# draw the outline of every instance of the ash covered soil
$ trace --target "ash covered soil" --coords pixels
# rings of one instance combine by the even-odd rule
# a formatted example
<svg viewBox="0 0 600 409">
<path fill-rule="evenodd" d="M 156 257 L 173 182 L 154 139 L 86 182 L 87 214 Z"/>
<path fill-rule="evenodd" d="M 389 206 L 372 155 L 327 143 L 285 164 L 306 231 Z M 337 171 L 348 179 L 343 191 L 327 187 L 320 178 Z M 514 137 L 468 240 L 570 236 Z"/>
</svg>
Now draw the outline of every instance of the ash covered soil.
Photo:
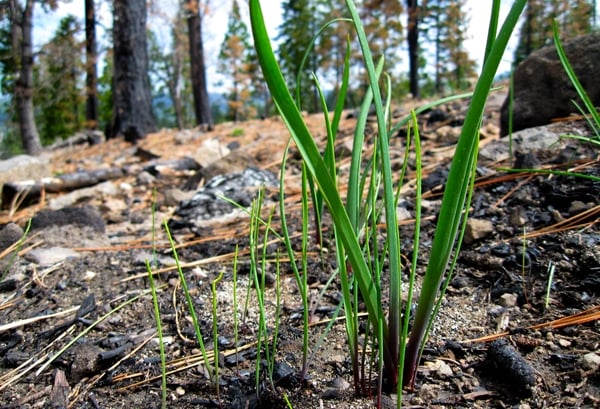
<svg viewBox="0 0 600 409">
<path fill-rule="evenodd" d="M 264 297 L 269 332 L 278 331 L 273 384 L 268 380 L 266 363 L 262 365 L 256 382 L 256 361 L 266 353 L 258 348 L 259 312 L 250 274 L 249 217 L 220 203 L 193 210 L 192 196 L 204 187 L 204 196 L 218 200 L 206 187 L 216 186 L 213 176 L 238 174 L 248 169 L 278 173 L 288 134 L 283 124 L 276 118 L 218 125 L 212 132 L 162 130 L 132 146 L 118 139 L 91 146 L 67 146 L 47 153 L 55 174 L 119 168 L 123 176 L 70 192 L 48 193 L 14 212 L 2 211 L 0 223 L 14 222 L 22 229 L 33 216 L 31 232 L 16 256 L 9 252 L 0 260 L 7 273 L 0 292 L 0 408 L 68 407 L 73 408 L 160 407 L 160 359 L 154 311 L 145 262 L 154 265 L 167 362 L 168 407 L 175 408 L 286 408 L 285 396 L 294 408 L 365 408 L 374 406 L 374 396 L 355 394 L 343 321 L 335 322 L 324 341 L 320 340 L 341 299 L 338 279 L 329 282 L 336 269 L 330 223 L 326 216 L 323 246 L 311 242 L 308 279 L 311 314 L 309 366 L 306 379 L 300 383 L 302 351 L 302 302 L 288 261 L 282 256 L 278 277 L 275 256 L 286 252 L 273 235 L 268 239 Z M 598 407 L 600 403 L 600 231 L 600 184 L 586 178 L 501 170 L 515 167 L 508 154 L 508 138 L 499 138 L 497 114 L 503 95 L 491 96 L 483 126 L 480 158 L 468 229 L 455 273 L 420 363 L 415 390 L 403 392 L 404 407 L 503 408 Z M 424 214 L 419 255 L 419 275 L 425 270 L 445 179 L 466 105 L 454 104 L 423 115 Z M 521 132 L 514 139 L 517 167 L 574 171 L 583 174 L 600 176 L 597 148 L 579 141 L 558 138 L 562 133 L 590 134 L 583 121 L 571 120 Z M 211 282 L 224 273 L 216 287 L 219 376 L 218 389 L 207 377 L 173 256 L 162 222 L 169 221 L 207 350 L 214 350 Z M 415 181 L 412 167 L 398 206 L 403 258 L 408 261 L 412 253 Z M 300 160 L 293 147 L 287 167 L 286 204 L 291 232 L 300 232 Z M 336 150 L 341 174 L 347 171 L 355 121 L 350 114 L 342 122 Z M 399 174 L 406 137 L 400 133 L 391 140 L 394 170 Z M 325 141 L 322 115 L 305 116 L 316 140 Z M 264 215 L 277 206 L 277 188 L 267 187 Z M 19 235 L 19 227 L 9 224 L 2 237 L 4 248 Z M 234 308 L 233 263 L 237 247 L 237 312 Z M 385 394 L 382 407 L 393 407 L 396 396 Z M 375 123 L 369 125 L 367 141 L 370 150 Z M 273 226 L 280 231 L 278 211 L 274 213 Z M 237 344 L 233 321 L 238 314 Z M 404 116 L 409 107 L 403 107 L 396 116 Z M 189 205 L 182 213 L 182 201 Z"/>
</svg>

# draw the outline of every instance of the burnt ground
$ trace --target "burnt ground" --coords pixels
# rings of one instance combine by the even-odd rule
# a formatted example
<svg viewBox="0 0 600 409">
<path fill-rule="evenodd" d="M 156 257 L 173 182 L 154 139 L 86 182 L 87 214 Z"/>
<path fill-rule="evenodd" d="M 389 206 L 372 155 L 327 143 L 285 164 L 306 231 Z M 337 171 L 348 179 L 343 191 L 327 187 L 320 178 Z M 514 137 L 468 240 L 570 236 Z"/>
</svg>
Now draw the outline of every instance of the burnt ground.
<svg viewBox="0 0 600 409">
<path fill-rule="evenodd" d="M 5 251 L 1 263 L 6 275 L 0 291 L 0 408 L 66 407 L 75 408 L 152 408 L 160 406 L 160 361 L 155 320 L 145 263 L 154 261 L 168 368 L 168 406 L 174 408 L 285 408 L 285 396 L 294 408 L 364 408 L 374 406 L 373 395 L 355 396 L 343 321 L 335 323 L 323 342 L 319 341 L 340 300 L 338 279 L 328 282 L 335 270 L 331 232 L 326 218 L 323 246 L 310 245 L 309 275 L 311 315 L 311 357 L 306 380 L 299 382 L 302 353 L 301 300 L 289 263 L 282 258 L 278 277 L 274 257 L 283 249 L 274 238 L 267 250 L 265 301 L 269 333 L 279 330 L 272 384 L 264 360 L 256 383 L 256 362 L 266 351 L 258 349 L 259 314 L 249 266 L 248 217 L 238 211 L 191 225 L 174 225 L 173 235 L 207 350 L 214 350 L 211 282 L 224 273 L 216 289 L 220 378 L 217 387 L 208 380 L 172 254 L 160 222 L 174 218 L 175 207 L 213 175 L 234 172 L 252 166 L 277 172 L 288 135 L 279 119 L 218 125 L 213 132 L 163 130 L 132 146 L 116 139 L 93 146 L 67 146 L 47 153 L 56 174 L 118 167 L 125 171 L 121 177 L 75 191 L 46 194 L 26 206 L 0 213 L 0 223 L 15 222 L 23 228 L 30 217 L 37 215 L 28 238 L 16 257 Z M 581 177 L 506 172 L 512 165 L 507 153 L 508 139 L 498 137 L 497 111 L 501 97 L 492 98 L 482 130 L 482 151 L 470 216 L 473 220 L 437 320 L 420 362 L 415 391 L 404 391 L 404 407 L 507 408 L 597 407 L 600 403 L 600 280 L 599 183 Z M 423 274 L 456 132 L 466 107 L 457 105 L 423 116 L 425 198 L 418 271 Z M 572 171 L 599 176 L 598 148 L 574 140 L 544 143 L 547 133 L 589 132 L 582 121 L 569 120 L 544 128 L 527 142 L 516 138 L 519 166 Z M 414 176 L 411 172 L 399 204 L 404 258 L 411 256 L 414 209 Z M 292 231 L 299 231 L 299 161 L 293 151 L 287 172 L 286 201 Z M 347 117 L 342 123 L 338 151 L 341 173 L 348 167 L 348 146 L 355 120 Z M 238 335 L 234 333 L 233 260 L 237 248 Z M 405 138 L 400 134 L 393 138 L 393 162 L 399 170 Z M 322 116 L 306 116 L 316 138 L 323 140 Z M 156 189 L 156 252 L 153 256 L 152 201 Z M 182 157 L 192 157 L 202 168 L 174 165 Z M 385 394 L 382 405 L 389 408 L 396 398 Z M 272 193 L 265 204 L 265 212 L 275 204 Z M 555 269 L 546 300 L 550 266 Z M 280 220 L 275 213 L 273 225 L 278 230 Z M 73 342 L 61 355 L 56 352 Z"/>
</svg>

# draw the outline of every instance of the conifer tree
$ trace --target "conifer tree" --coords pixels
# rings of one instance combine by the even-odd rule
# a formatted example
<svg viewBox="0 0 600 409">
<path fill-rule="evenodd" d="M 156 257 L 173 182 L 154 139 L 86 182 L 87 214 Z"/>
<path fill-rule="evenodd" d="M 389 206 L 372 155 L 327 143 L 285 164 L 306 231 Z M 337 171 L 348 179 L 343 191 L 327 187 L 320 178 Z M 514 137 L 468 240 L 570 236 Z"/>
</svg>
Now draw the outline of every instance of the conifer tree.
<svg viewBox="0 0 600 409">
<path fill-rule="evenodd" d="M 71 136 L 83 126 L 83 94 L 81 88 L 81 76 L 83 72 L 83 44 L 76 38 L 81 31 L 81 27 L 74 16 L 70 15 L 61 19 L 58 29 L 50 42 L 43 46 L 39 53 L 39 60 L 34 72 L 35 96 L 37 108 L 36 122 L 38 126 L 43 144 L 48 144 L 59 138 L 65 138 Z"/>
<path fill-rule="evenodd" d="M 401 48 L 405 40 L 404 31 L 404 26 L 402 22 L 402 15 L 404 8 L 401 0 L 363 0 L 360 4 L 360 13 L 364 26 L 367 38 L 373 57 L 377 61 L 381 56 L 385 56 L 385 61 L 384 70 L 393 77 L 399 73 L 398 66 L 402 58 Z"/>
<path fill-rule="evenodd" d="M 322 11 L 317 0 L 287 0 L 282 4 L 283 10 L 283 22 L 279 29 L 278 39 L 280 43 L 278 50 L 282 72 L 287 80 L 290 88 L 294 89 L 296 85 L 296 78 L 299 72 L 302 59 L 311 41 L 322 25 L 323 21 Z M 311 72 L 317 72 L 321 58 L 317 50 L 312 52 L 300 76 L 302 94 L 299 103 L 302 108 L 314 112 L 319 111 L 319 101 L 310 76 Z"/>
<path fill-rule="evenodd" d="M 39 133 L 35 121 L 35 115 L 33 101 L 33 70 L 34 64 L 33 41 L 33 19 L 35 0 L 27 0 L 23 2 L 16 0 L 5 0 L 0 3 L 0 15 L 2 22 L 6 24 L 4 33 L 7 34 L 9 45 L 7 58 L 0 60 L 4 76 L 8 73 L 8 78 L 3 78 L 3 90 L 8 90 L 12 98 L 23 147 L 27 153 L 34 155 L 40 154 L 42 149 Z M 45 9 L 56 9 L 56 0 L 48 0 L 41 3 Z"/>
<path fill-rule="evenodd" d="M 464 46 L 469 20 L 465 10 L 466 6 L 466 0 L 429 0 L 426 5 L 424 11 L 424 36 L 428 41 L 433 43 L 435 83 L 435 91 L 442 94 L 446 89 L 453 90 L 466 88 L 468 84 L 468 79 L 475 74 L 475 62 L 471 59 Z"/>
<path fill-rule="evenodd" d="M 241 18 L 239 6 L 237 1 L 233 0 L 231 9 L 228 20 L 227 31 L 221 46 L 219 57 L 219 66 L 220 72 L 226 76 L 226 82 L 229 82 L 227 99 L 228 107 L 228 119 L 235 121 L 244 120 L 256 115 L 256 110 L 252 102 L 253 96 L 251 78 L 251 67 L 250 62 L 253 57 L 251 52 L 253 49 L 250 43 L 250 37 L 248 29 L 246 25 Z"/>
</svg>

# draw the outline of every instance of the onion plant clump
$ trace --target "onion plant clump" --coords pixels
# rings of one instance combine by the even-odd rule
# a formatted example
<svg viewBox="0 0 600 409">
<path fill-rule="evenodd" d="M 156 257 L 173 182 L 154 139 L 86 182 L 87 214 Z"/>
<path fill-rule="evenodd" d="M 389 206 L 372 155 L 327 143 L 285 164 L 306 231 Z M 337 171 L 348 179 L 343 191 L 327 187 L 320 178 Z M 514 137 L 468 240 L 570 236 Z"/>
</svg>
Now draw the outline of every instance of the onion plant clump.
<svg viewBox="0 0 600 409">
<path fill-rule="evenodd" d="M 378 372 L 378 396 L 384 387 L 390 391 L 396 388 L 399 396 L 403 386 L 413 387 L 419 358 L 436 313 L 452 268 L 448 269 L 452 254 L 457 255 L 460 245 L 459 230 L 465 223 L 478 151 L 479 131 L 486 99 L 491 89 L 494 77 L 510 36 L 527 1 L 516 0 L 498 32 L 499 0 L 493 2 L 486 50 L 482 72 L 471 98 L 470 105 L 451 165 L 432 246 L 410 333 L 408 320 L 401 318 L 410 316 L 411 296 L 402 304 L 402 272 L 399 230 L 396 212 L 400 182 L 394 182 L 389 149 L 390 137 L 400 128 L 412 122 L 416 160 L 420 159 L 415 113 L 396 124 L 390 123 L 390 80 L 382 71 L 382 62 L 374 63 L 355 4 L 352 0 L 346 0 L 350 23 L 359 44 L 368 78 L 368 85 L 358 118 L 348 179 L 348 192 L 344 196 L 339 188 L 334 147 L 337 134 L 337 121 L 344 106 L 344 92 L 350 82 L 349 67 L 350 46 L 347 47 L 342 86 L 331 120 L 317 76 L 312 76 L 321 97 L 325 118 L 327 145 L 322 155 L 301 114 L 300 102 L 292 97 L 275 57 L 266 29 L 259 0 L 250 0 L 251 24 L 257 55 L 273 100 L 301 156 L 313 188 L 313 207 L 318 210 L 321 200 L 332 219 L 348 341 L 355 379 L 355 387 L 359 388 L 365 353 L 374 350 L 368 357 Z M 370 107 L 375 106 L 377 128 L 374 150 L 368 154 L 363 146 L 364 127 Z M 359 300 L 364 304 L 368 317 L 368 331 L 361 346 L 358 334 L 358 310 Z M 418 247 L 418 224 L 411 269 L 414 282 Z M 378 223 L 385 219 L 385 242 L 378 243 Z M 381 285 L 383 275 L 390 284 L 386 296 Z M 363 359 L 359 359 L 359 351 L 363 351 Z M 319 33 L 326 36 L 326 29 Z"/>
</svg>

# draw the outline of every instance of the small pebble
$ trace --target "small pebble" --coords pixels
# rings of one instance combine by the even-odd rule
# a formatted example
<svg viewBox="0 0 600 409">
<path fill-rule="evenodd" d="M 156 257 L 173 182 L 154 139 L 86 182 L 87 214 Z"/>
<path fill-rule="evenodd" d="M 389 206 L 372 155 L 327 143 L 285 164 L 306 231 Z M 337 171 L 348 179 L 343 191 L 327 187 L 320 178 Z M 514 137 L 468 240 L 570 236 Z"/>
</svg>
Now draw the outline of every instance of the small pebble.
<svg viewBox="0 0 600 409">
<path fill-rule="evenodd" d="M 516 294 L 510 293 L 504 293 L 500 298 L 499 304 L 503 307 L 507 308 L 511 308 L 517 305 L 518 298 Z"/>
<path fill-rule="evenodd" d="M 592 352 L 585 354 L 581 359 L 581 365 L 585 370 L 596 371 L 600 368 L 600 355 L 599 355 L 594 352 Z"/>
</svg>

